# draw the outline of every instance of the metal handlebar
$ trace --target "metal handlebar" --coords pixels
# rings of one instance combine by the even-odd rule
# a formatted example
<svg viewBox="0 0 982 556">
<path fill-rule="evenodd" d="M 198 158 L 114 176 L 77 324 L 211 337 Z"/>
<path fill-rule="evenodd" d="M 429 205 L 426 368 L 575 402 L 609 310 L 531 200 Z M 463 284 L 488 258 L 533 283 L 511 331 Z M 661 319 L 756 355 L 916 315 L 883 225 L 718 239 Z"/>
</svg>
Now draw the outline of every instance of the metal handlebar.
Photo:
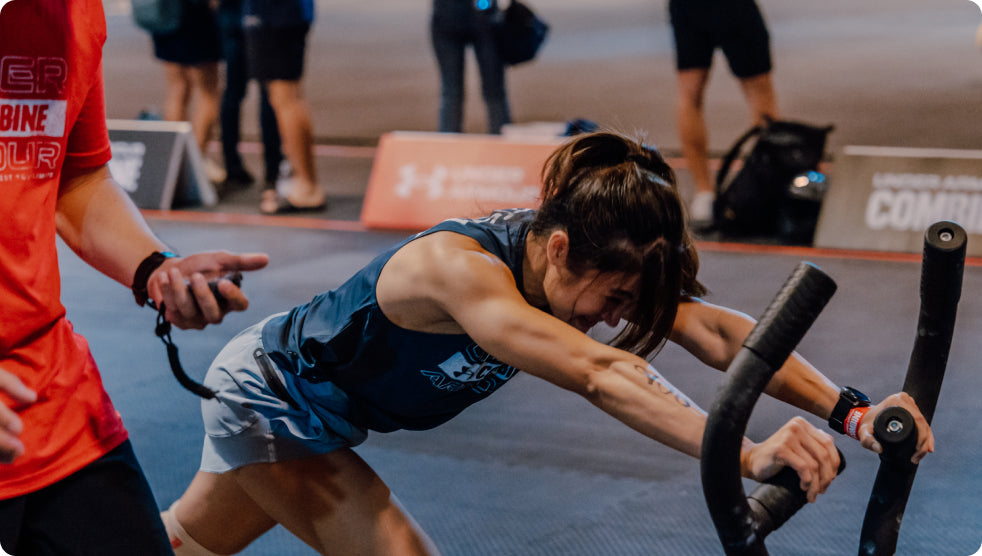
<svg viewBox="0 0 982 556">
<path fill-rule="evenodd" d="M 925 231 L 920 289 L 921 303 L 915 341 L 902 391 L 912 396 L 929 425 L 932 421 L 946 368 L 961 291 L 967 245 L 967 233 L 955 222 L 942 221 L 932 225 Z M 906 457 L 881 455 L 881 462 L 867 508 L 861 533 L 859 555 L 864 556 L 891 556 L 895 553 L 901 523 L 918 466 L 911 463 L 909 453 Z M 917 435 L 908 413 L 906 418 L 900 415 L 894 417 L 894 424 L 904 425 L 908 442 L 916 442 Z M 911 426 L 907 428 L 905 419 L 910 419 Z"/>
<path fill-rule="evenodd" d="M 704 494 L 717 532 L 728 556 L 768 556 L 763 540 L 806 503 L 794 471 L 786 468 L 756 489 L 750 497 L 745 497 L 740 476 L 740 451 L 749 416 L 763 389 L 803 336 L 836 289 L 835 283 L 812 264 L 801 263 L 779 292 L 727 370 L 727 379 L 716 397 L 709 414 L 702 447 L 701 472 Z M 965 231 L 956 223 L 944 221 L 930 226 L 925 234 L 921 282 L 921 306 L 915 342 L 903 390 L 915 399 L 928 424 L 932 421 L 946 366 L 962 284 L 967 238 Z M 904 509 L 918 467 L 909 460 L 916 449 L 918 431 L 911 414 L 899 406 L 882 410 L 874 423 L 874 435 L 883 447 L 881 463 L 866 512 L 859 549 L 859 556 L 894 555 Z"/>
<path fill-rule="evenodd" d="M 783 364 L 836 290 L 835 282 L 817 267 L 809 263 L 800 263 L 785 283 L 750 334 L 727 370 L 727 379 L 717 394 L 708 416 L 702 447 L 701 474 L 704 493 L 717 532 L 727 555 L 762 556 L 768 555 L 763 539 L 804 505 L 806 498 L 798 486 L 799 480 L 793 470 L 785 469 L 764 483 L 748 498 L 743 489 L 740 473 L 740 453 L 747 423 L 753 408 L 770 379 Z"/>
</svg>

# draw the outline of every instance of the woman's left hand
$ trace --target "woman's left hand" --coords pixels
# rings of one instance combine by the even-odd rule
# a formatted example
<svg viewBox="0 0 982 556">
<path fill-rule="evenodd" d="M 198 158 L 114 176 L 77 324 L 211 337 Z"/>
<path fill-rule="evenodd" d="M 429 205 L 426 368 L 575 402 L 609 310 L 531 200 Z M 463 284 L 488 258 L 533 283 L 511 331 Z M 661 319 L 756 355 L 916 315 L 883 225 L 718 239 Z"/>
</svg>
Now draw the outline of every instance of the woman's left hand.
<svg viewBox="0 0 982 556">
<path fill-rule="evenodd" d="M 880 412 L 890 407 L 899 406 L 907 410 L 914 419 L 918 432 L 918 438 L 915 452 L 911 458 L 912 463 L 917 464 L 925 457 L 927 453 L 934 452 L 934 438 L 932 430 L 911 396 L 902 392 L 889 396 L 871 408 L 863 418 L 858 431 L 858 438 L 864 447 L 878 453 L 882 453 L 882 447 L 876 440 L 873 433 L 875 419 Z"/>
</svg>

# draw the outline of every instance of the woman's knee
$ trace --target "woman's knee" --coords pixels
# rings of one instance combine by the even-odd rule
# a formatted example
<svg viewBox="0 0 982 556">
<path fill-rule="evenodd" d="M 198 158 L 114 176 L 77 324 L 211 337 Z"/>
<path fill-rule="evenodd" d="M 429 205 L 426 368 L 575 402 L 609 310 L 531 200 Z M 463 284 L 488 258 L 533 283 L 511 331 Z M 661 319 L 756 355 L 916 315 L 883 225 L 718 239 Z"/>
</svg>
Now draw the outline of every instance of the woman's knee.
<svg viewBox="0 0 982 556">
<path fill-rule="evenodd" d="M 175 501 L 169 509 L 161 513 L 161 518 L 165 526 L 169 541 L 173 549 L 176 556 L 222 556 L 223 553 L 214 552 L 206 548 L 189 535 L 176 517 L 176 509 L 179 501 Z M 234 552 L 227 552 L 223 554 L 234 554 Z"/>
<path fill-rule="evenodd" d="M 162 514 L 173 545 L 176 534 L 183 544 L 193 547 L 199 546 L 208 552 L 200 552 L 202 556 L 235 554 L 241 551 L 276 524 L 239 486 L 230 474 L 218 474 L 199 472 L 183 496 Z M 198 556 L 199 552 L 185 552 L 189 556 Z M 183 552 L 177 552 L 177 556 L 185 556 Z"/>
</svg>

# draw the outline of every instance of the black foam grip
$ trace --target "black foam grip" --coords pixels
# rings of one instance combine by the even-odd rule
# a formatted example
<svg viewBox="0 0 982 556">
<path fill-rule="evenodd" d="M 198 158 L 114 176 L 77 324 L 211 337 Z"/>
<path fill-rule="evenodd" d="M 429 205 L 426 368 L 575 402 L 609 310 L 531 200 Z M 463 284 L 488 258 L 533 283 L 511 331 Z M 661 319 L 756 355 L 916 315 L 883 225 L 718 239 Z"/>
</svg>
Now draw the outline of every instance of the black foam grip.
<svg viewBox="0 0 982 556">
<path fill-rule="evenodd" d="M 801 262 L 796 268 L 775 297 L 745 341 L 743 345 L 757 354 L 775 369 L 781 367 L 825 306 L 836 290 L 836 283 L 818 267 L 808 262 Z"/>
<path fill-rule="evenodd" d="M 757 533 L 762 536 L 767 535 L 780 527 L 807 503 L 807 493 L 800 488 L 800 477 L 791 467 L 784 467 L 781 471 L 763 482 L 747 497 L 757 528 Z M 840 460 L 837 474 L 841 474 L 846 466 L 846 461 L 841 451 L 836 447 Z"/>
<path fill-rule="evenodd" d="M 874 422 L 874 436 L 881 445 L 883 450 L 880 458 L 901 464 L 907 463 L 916 450 L 918 438 L 918 432 L 916 424 L 910 413 L 901 406 L 893 406 L 885 409 L 878 414 Z"/>
<path fill-rule="evenodd" d="M 922 311 L 927 312 L 932 319 L 953 327 L 954 315 L 960 297 L 967 242 L 967 235 L 963 228 L 954 222 L 942 221 L 931 225 L 925 233 L 920 293 L 921 297 Z"/>
</svg>

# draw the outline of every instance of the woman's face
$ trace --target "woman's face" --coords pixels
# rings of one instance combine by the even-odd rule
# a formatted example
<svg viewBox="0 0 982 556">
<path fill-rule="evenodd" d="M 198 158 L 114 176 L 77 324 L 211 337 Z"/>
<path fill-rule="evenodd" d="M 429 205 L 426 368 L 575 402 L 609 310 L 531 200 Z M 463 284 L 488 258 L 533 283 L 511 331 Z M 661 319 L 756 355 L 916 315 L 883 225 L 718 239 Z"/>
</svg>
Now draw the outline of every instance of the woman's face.
<svg viewBox="0 0 982 556">
<path fill-rule="evenodd" d="M 578 275 L 564 268 L 565 272 L 560 271 L 554 280 L 547 282 L 546 293 L 550 308 L 553 315 L 583 332 L 587 331 L 595 325 L 602 321 L 613 328 L 633 310 L 639 296 L 640 282 L 640 275 L 635 273 L 588 271 Z"/>
</svg>

